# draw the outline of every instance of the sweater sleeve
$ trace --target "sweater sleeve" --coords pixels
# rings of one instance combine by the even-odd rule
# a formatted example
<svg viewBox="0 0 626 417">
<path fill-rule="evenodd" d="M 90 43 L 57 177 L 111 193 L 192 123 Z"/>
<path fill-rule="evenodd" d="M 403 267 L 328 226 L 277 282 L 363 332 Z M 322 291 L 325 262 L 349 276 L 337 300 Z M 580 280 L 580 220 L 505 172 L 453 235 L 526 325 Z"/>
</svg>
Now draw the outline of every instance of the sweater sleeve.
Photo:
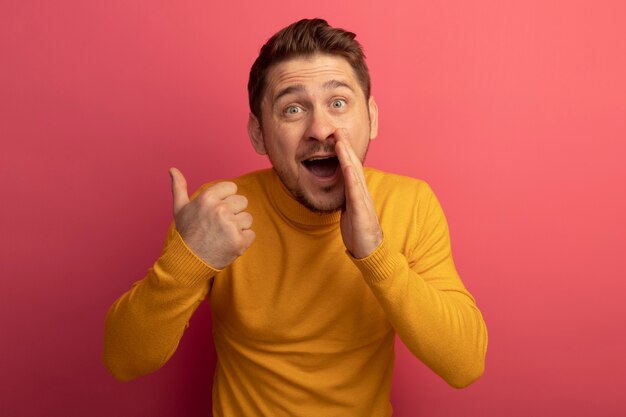
<svg viewBox="0 0 626 417">
<path fill-rule="evenodd" d="M 106 317 L 103 359 L 105 365 L 117 379 L 128 380 L 154 371 L 162 367 L 175 351 L 193 313 L 207 294 L 213 277 L 218 271 L 205 263 L 188 248 L 173 224 L 170 228 L 162 254 L 144 278 L 136 283 L 111 306 Z"/>
<path fill-rule="evenodd" d="M 353 260 L 383 308 L 388 319 L 401 339 L 413 354 L 453 387 L 462 388 L 472 383 L 483 374 L 487 343 L 487 330 L 481 314 L 477 307 L 474 299 L 461 282 L 454 265 L 451 252 L 448 225 L 440 205 L 433 193 L 428 189 L 426 209 L 417 213 L 417 224 L 419 228 L 411 253 L 407 255 L 392 251 L 385 240 L 369 257 Z"/>
</svg>

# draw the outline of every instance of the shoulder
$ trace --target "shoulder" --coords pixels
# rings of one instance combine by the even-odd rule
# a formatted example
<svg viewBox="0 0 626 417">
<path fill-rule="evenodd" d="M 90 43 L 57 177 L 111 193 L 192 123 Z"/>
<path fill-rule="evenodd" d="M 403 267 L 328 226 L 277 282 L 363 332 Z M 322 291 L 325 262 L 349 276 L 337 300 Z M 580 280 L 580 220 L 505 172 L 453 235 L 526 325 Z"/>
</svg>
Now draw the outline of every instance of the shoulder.
<svg viewBox="0 0 626 417">
<path fill-rule="evenodd" d="M 366 180 L 371 194 L 374 199 L 385 199 L 394 197 L 421 200 L 430 199 L 434 194 L 431 188 L 427 182 L 423 180 L 402 175 L 391 173 L 368 167 L 365 171 Z"/>
</svg>

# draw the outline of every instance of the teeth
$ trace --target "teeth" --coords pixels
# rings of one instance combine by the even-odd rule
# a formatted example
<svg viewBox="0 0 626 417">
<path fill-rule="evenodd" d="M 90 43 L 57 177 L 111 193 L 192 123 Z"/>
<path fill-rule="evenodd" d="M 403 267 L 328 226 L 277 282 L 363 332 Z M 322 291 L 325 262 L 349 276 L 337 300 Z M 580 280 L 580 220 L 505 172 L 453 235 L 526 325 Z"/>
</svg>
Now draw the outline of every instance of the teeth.
<svg viewBox="0 0 626 417">
<path fill-rule="evenodd" d="M 313 161 L 325 159 L 329 159 L 335 157 L 331 155 L 331 156 L 318 157 L 314 157 L 307 160 L 308 161 Z"/>
</svg>

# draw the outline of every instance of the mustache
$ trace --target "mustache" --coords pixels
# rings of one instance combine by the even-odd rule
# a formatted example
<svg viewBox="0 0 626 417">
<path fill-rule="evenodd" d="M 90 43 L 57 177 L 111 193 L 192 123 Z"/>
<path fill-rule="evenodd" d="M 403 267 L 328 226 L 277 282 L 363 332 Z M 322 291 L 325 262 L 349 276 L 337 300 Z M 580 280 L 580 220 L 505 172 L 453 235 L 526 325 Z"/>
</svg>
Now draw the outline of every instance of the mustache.
<svg viewBox="0 0 626 417">
<path fill-rule="evenodd" d="M 318 153 L 335 153 L 336 140 L 332 139 L 324 142 L 316 142 L 312 143 L 305 148 L 298 151 L 297 156 L 299 158 L 303 158 L 310 155 Z"/>
</svg>

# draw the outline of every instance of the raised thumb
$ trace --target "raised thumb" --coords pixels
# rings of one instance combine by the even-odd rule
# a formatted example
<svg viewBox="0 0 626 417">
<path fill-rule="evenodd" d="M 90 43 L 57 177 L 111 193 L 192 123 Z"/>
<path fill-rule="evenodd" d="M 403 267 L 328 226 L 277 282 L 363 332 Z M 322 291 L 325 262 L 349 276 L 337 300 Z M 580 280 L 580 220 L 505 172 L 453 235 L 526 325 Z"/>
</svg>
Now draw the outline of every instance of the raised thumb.
<svg viewBox="0 0 626 417">
<path fill-rule="evenodd" d="M 187 204 L 189 203 L 189 200 L 187 188 L 187 183 L 182 173 L 176 168 L 171 167 L 169 173 L 172 179 L 172 184 L 171 184 L 173 200 L 173 212 L 174 216 Z"/>
</svg>

